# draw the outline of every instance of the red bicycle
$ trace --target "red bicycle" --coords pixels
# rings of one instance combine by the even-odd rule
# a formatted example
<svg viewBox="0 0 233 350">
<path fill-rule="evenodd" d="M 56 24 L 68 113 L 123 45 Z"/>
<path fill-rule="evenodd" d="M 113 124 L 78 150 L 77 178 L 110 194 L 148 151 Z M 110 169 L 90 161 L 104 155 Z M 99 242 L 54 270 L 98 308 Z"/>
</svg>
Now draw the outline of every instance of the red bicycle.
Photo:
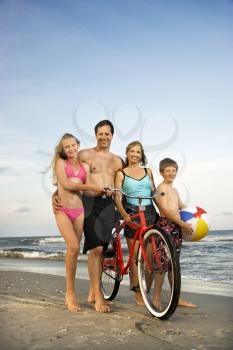
<svg viewBox="0 0 233 350">
<path fill-rule="evenodd" d="M 139 202 L 138 213 L 131 216 L 131 222 L 119 222 L 113 231 L 110 243 L 104 254 L 102 264 L 101 287 L 105 300 L 113 300 L 117 295 L 123 276 L 129 274 L 129 267 L 134 251 L 136 240 L 139 240 L 139 245 L 137 257 L 138 273 L 139 283 L 140 289 L 145 305 L 150 313 L 154 316 L 161 319 L 168 319 L 174 312 L 177 306 L 179 299 L 181 282 L 180 267 L 174 246 L 166 232 L 156 225 L 147 226 L 144 213 L 145 207 L 141 205 L 142 199 L 151 199 L 158 195 L 163 195 L 165 193 L 157 192 L 150 197 L 137 197 L 128 195 L 119 189 L 112 189 L 112 191 L 119 191 L 124 196 L 131 198 L 137 198 Z M 121 238 L 124 233 L 124 228 L 127 226 L 136 230 L 131 249 L 128 257 L 124 258 L 121 242 Z M 132 222 L 136 218 L 139 218 L 139 223 Z"/>
</svg>

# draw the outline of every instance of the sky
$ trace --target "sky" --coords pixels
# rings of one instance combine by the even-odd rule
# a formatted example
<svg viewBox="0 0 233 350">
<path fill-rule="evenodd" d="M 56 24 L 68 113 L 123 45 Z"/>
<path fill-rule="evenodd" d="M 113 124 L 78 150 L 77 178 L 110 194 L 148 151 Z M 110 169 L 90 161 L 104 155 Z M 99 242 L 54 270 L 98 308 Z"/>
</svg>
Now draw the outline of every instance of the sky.
<svg viewBox="0 0 233 350">
<path fill-rule="evenodd" d="M 114 124 L 115 130 L 111 151 L 123 157 L 128 142 L 139 140 L 143 143 L 148 160 L 148 165 L 153 170 L 156 185 L 163 181 L 158 171 L 159 161 L 165 157 L 174 158 L 179 164 L 179 172 L 174 184 L 179 191 L 183 202 L 200 206 L 208 212 L 212 230 L 233 229 L 233 187 L 232 183 L 233 163 L 233 68 L 233 1 L 227 0 L 91 0 L 37 0 L 0 0 L 0 197 L 1 201 L 0 222 L 0 236 L 59 235 L 51 208 L 51 195 L 54 190 L 50 173 L 42 174 L 50 163 L 56 144 L 65 132 L 74 133 L 81 141 L 81 148 L 95 147 L 94 126 L 101 119 L 110 119 Z"/>
</svg>

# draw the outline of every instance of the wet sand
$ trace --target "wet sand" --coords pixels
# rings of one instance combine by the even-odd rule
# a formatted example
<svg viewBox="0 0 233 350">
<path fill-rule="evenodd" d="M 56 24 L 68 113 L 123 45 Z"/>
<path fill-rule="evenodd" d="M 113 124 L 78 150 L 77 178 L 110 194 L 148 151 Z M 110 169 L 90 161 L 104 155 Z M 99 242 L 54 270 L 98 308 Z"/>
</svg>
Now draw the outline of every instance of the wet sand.
<svg viewBox="0 0 233 350">
<path fill-rule="evenodd" d="M 182 293 L 183 297 L 199 306 L 195 309 L 178 307 L 174 315 L 167 321 L 162 321 L 152 317 L 144 307 L 134 305 L 133 293 L 125 286 L 121 287 L 116 299 L 111 307 L 111 313 L 101 314 L 96 312 L 93 307 L 86 302 L 88 287 L 88 280 L 76 280 L 76 284 L 80 303 L 84 311 L 77 313 L 70 313 L 64 306 L 65 277 L 61 276 L 48 275 L 28 272 L 8 271 L 0 271 L 0 349 L 9 350 L 14 349 L 21 350 L 52 349 L 56 350 L 73 349 L 154 349 L 158 350 L 179 349 L 220 349 L 233 349 L 233 298 L 206 294 Z"/>
</svg>

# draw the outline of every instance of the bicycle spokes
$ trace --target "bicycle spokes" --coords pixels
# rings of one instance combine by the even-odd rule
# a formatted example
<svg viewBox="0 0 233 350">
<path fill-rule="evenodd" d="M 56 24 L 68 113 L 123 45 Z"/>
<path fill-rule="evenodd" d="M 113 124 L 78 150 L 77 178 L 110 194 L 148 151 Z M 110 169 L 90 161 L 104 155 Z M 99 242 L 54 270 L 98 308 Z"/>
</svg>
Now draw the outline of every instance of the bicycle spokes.
<svg viewBox="0 0 233 350">
<path fill-rule="evenodd" d="M 120 284 L 120 282 L 122 278 L 118 270 L 118 256 L 116 246 L 114 242 L 114 237 L 111 242 L 110 247 L 104 252 L 102 264 L 101 283 L 101 289 L 106 300 L 112 300 L 116 295 L 118 291 Z"/>
<path fill-rule="evenodd" d="M 138 266 L 139 280 L 141 290 L 144 301 L 149 311 L 155 316 L 161 318 L 169 318 L 174 311 L 178 303 L 180 287 L 180 278 L 179 263 L 175 253 L 175 251 L 168 236 L 161 231 L 156 229 L 150 229 L 144 236 L 143 247 L 140 248 L 139 255 L 139 262 Z M 147 264 L 143 256 L 144 255 L 149 263 L 151 269 L 148 269 Z M 144 249 L 144 254 L 142 253 L 142 249 Z"/>
<path fill-rule="evenodd" d="M 171 266 L 171 255 L 168 246 L 164 242 L 164 240 L 159 237 L 155 237 L 155 235 L 151 235 L 148 242 L 147 243 L 147 250 L 150 249 L 151 251 L 151 261 L 151 267 L 153 271 L 156 271 L 161 273 L 168 270 Z"/>
</svg>

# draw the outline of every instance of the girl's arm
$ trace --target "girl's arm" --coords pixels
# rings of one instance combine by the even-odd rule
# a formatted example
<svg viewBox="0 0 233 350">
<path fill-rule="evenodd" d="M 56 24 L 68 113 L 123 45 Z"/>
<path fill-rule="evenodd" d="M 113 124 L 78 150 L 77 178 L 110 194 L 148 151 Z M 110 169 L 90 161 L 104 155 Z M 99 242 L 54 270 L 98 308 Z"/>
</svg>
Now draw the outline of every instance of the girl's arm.
<svg viewBox="0 0 233 350">
<path fill-rule="evenodd" d="M 89 164 L 85 163 L 82 162 L 82 166 L 83 165 L 86 172 L 86 176 L 85 183 L 86 185 L 90 185 L 90 168 Z M 93 196 L 93 190 L 86 190 L 85 193 L 85 195 L 89 196 Z"/>
<path fill-rule="evenodd" d="M 156 187 L 154 181 L 152 170 L 149 168 L 147 168 L 147 172 L 150 179 L 151 184 L 152 192 L 155 192 L 156 191 Z"/>
<path fill-rule="evenodd" d="M 121 215 L 124 221 L 128 222 L 131 221 L 130 216 L 125 210 L 122 204 L 122 195 L 121 193 L 116 191 L 114 196 L 115 202 L 117 209 Z M 114 187 L 120 189 L 122 189 L 122 185 L 124 178 L 124 176 L 121 171 L 118 171 L 116 174 L 115 178 Z"/>
<path fill-rule="evenodd" d="M 154 181 L 152 170 L 149 168 L 147 168 L 148 175 L 150 179 L 152 192 L 153 194 L 156 190 L 156 187 Z M 157 205 L 155 198 L 153 198 L 153 202 Z"/>
<path fill-rule="evenodd" d="M 55 166 L 55 170 L 56 176 L 59 182 L 64 189 L 70 191 L 93 191 L 98 195 L 102 193 L 102 188 L 99 187 L 99 186 L 87 184 L 77 183 L 73 182 L 67 178 L 66 172 L 65 171 L 64 162 L 62 159 L 58 159 Z"/>
</svg>

